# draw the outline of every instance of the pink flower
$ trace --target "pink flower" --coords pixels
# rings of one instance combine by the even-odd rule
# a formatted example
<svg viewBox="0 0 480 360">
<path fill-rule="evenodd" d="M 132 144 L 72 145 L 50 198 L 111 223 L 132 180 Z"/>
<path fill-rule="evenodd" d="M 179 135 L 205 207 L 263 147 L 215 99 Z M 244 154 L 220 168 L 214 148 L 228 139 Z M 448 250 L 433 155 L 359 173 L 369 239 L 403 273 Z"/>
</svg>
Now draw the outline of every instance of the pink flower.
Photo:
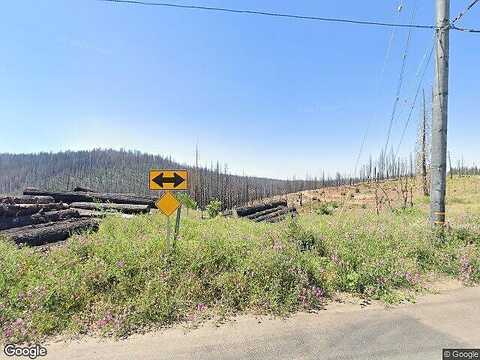
<svg viewBox="0 0 480 360">
<path fill-rule="evenodd" d="M 97 327 L 101 328 L 105 326 L 110 323 L 113 319 L 113 315 L 110 313 L 109 313 L 106 315 L 101 319 L 96 322 Z"/>
<path fill-rule="evenodd" d="M 200 304 L 197 304 L 197 311 L 204 311 L 206 309 L 206 305 L 202 303 L 198 303 Z"/>
<path fill-rule="evenodd" d="M 463 281 L 469 281 L 472 273 L 473 272 L 473 268 L 470 263 L 468 256 L 466 254 L 461 257 L 460 262 L 460 274 Z"/>
<path fill-rule="evenodd" d="M 420 279 L 420 275 L 417 271 L 415 274 L 409 273 L 411 272 L 406 272 L 405 277 L 408 282 L 412 285 L 416 285 L 419 283 Z"/>
<path fill-rule="evenodd" d="M 9 327 L 4 330 L 4 337 L 8 339 L 9 338 L 13 336 L 13 329 Z"/>
<path fill-rule="evenodd" d="M 331 257 L 332 262 L 333 262 L 337 265 L 339 265 L 341 261 L 340 261 L 339 257 L 335 254 L 334 253 Z"/>
<path fill-rule="evenodd" d="M 312 291 L 315 297 L 320 301 L 324 298 L 325 294 L 324 290 L 315 286 L 313 286 L 312 289 Z"/>
</svg>

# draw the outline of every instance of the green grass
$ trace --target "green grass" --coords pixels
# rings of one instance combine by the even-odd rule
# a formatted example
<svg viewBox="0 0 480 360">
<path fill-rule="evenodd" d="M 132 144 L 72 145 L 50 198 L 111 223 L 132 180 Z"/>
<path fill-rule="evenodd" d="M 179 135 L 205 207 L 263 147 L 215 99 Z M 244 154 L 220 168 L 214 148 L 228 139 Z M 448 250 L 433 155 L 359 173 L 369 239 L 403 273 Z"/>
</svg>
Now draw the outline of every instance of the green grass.
<svg viewBox="0 0 480 360">
<path fill-rule="evenodd" d="M 285 315 L 298 310 L 319 308 L 333 294 L 340 291 L 390 302 L 402 301 L 413 291 L 422 291 L 431 274 L 442 274 L 458 278 L 469 284 L 480 282 L 480 217 L 475 213 L 461 214 L 457 207 L 458 217 L 442 237 L 432 231 L 423 207 L 407 211 L 385 212 L 377 216 L 373 212 L 362 209 L 348 213 L 337 210 L 331 215 L 314 214 L 301 216 L 295 223 L 260 224 L 243 220 L 220 218 L 201 220 L 191 216 L 182 220 L 181 233 L 175 248 L 169 248 L 165 242 L 165 219 L 159 215 L 146 215 L 128 219 L 107 216 L 97 233 L 74 236 L 65 247 L 54 249 L 45 255 L 28 248 L 19 249 L 0 240 L 0 323 L 2 340 L 15 342 L 30 341 L 58 334 L 79 334 L 90 333 L 121 336 L 137 331 L 215 316 L 226 316 L 240 312 Z"/>
</svg>

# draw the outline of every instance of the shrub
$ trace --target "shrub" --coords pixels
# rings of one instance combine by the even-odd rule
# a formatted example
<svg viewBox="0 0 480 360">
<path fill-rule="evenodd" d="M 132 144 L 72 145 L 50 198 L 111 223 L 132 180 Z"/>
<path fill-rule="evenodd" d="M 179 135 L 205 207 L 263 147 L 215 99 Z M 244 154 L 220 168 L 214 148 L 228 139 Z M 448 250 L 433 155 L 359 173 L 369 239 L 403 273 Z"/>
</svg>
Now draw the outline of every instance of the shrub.
<svg viewBox="0 0 480 360">
<path fill-rule="evenodd" d="M 295 243 L 298 248 L 302 251 L 312 250 L 315 249 L 320 256 L 325 256 L 325 249 L 320 237 L 313 232 L 314 231 L 306 230 L 295 220 L 291 220 L 288 224 L 287 232 L 287 236 L 289 240 Z"/>
<path fill-rule="evenodd" d="M 188 209 L 197 209 L 198 205 L 196 201 L 187 193 L 186 192 L 182 192 L 177 195 L 177 198 L 182 204 L 184 206 Z"/>
<path fill-rule="evenodd" d="M 328 204 L 324 203 L 316 210 L 317 214 L 322 215 L 331 215 L 333 214 L 333 210 Z"/>
<path fill-rule="evenodd" d="M 218 216 L 221 210 L 222 204 L 222 202 L 218 200 L 214 199 L 215 200 L 211 200 L 207 205 L 206 208 L 208 215 L 210 218 L 214 218 Z"/>
<path fill-rule="evenodd" d="M 317 208 L 316 213 L 320 215 L 331 215 L 334 213 L 334 209 L 338 208 L 338 204 L 335 202 L 327 202 L 321 204 L 320 207 Z"/>
</svg>

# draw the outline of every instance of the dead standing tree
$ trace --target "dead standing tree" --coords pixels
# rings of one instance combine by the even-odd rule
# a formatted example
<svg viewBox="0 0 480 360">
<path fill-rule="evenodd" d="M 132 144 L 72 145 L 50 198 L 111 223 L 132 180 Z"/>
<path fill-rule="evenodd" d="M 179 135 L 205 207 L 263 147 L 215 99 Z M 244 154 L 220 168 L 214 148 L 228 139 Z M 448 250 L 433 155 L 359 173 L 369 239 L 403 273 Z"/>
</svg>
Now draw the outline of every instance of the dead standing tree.
<svg viewBox="0 0 480 360">
<path fill-rule="evenodd" d="M 429 149 L 428 140 L 430 136 L 430 126 L 428 125 L 425 98 L 425 93 L 423 90 L 423 113 L 420 121 L 417 144 L 417 170 L 418 176 L 421 182 L 421 186 L 423 191 L 424 196 L 429 196 L 428 166 L 429 162 L 429 156 L 428 158 Z"/>
</svg>

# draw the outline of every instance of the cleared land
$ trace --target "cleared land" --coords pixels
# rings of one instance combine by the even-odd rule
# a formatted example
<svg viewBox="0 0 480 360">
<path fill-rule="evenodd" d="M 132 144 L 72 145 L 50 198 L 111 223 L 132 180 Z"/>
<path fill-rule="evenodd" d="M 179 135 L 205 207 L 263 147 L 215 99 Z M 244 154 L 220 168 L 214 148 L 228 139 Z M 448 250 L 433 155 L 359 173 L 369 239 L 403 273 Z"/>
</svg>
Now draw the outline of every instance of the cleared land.
<svg viewBox="0 0 480 360">
<path fill-rule="evenodd" d="M 4 241 L 0 241 L 0 320 L 3 341 L 20 342 L 58 334 L 93 334 L 122 336 L 134 332 L 181 322 L 197 323 L 209 318 L 219 319 L 240 313 L 287 315 L 295 311 L 318 309 L 340 294 L 347 294 L 367 300 L 376 299 L 389 303 L 396 303 L 414 298 L 418 293 L 425 292 L 431 282 L 442 277 L 456 278 L 468 285 L 480 283 L 480 177 L 455 178 L 449 182 L 448 195 L 449 225 L 442 236 L 433 232 L 428 223 L 427 200 L 413 191 L 413 208 L 408 198 L 406 207 L 397 181 L 384 183 L 381 190 L 373 183 L 342 189 L 327 189 L 310 201 L 306 201 L 308 194 L 303 195 L 302 206 L 295 204 L 301 214 L 295 221 L 272 224 L 258 223 L 245 219 L 221 218 L 201 220 L 198 213 L 192 212 L 183 220 L 179 240 L 174 248 L 169 248 L 165 242 L 165 218 L 157 214 L 141 215 L 131 219 L 108 217 L 102 222 L 97 233 L 77 235 L 62 246 L 43 253 L 30 249 L 19 249 Z M 380 192 L 389 199 L 379 202 Z"/>
</svg>

